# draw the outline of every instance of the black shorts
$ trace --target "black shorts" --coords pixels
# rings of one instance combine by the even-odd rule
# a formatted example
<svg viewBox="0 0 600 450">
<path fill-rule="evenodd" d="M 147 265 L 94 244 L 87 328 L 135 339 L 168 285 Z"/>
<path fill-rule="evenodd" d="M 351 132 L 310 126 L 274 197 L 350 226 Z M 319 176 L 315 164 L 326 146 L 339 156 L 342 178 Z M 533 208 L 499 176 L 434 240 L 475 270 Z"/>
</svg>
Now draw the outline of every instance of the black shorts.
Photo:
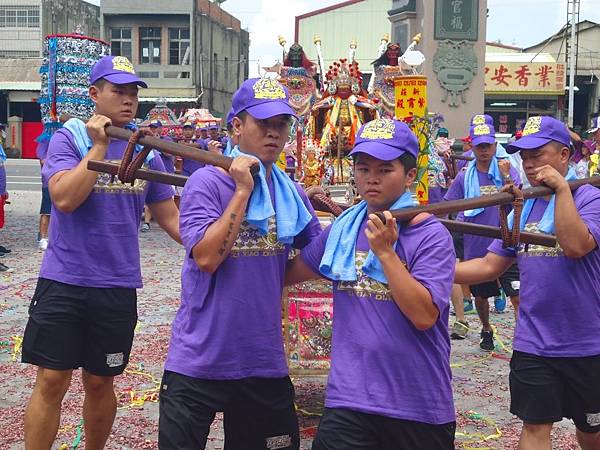
<svg viewBox="0 0 600 450">
<path fill-rule="evenodd" d="M 40 215 L 50 215 L 51 213 L 51 200 L 50 196 L 49 189 L 48 187 L 43 187 L 42 190 L 42 198 L 40 208 Z"/>
<path fill-rule="evenodd" d="M 462 260 L 464 259 L 464 234 L 459 232 L 451 231 L 451 234 L 453 241 L 456 257 L 457 259 Z"/>
<path fill-rule="evenodd" d="M 211 425 L 217 412 L 224 412 L 225 450 L 238 450 L 245 449 L 258 450 L 286 449 L 299 450 L 299 428 L 294 403 L 294 389 L 289 377 L 277 378 L 249 378 L 237 380 L 209 380 L 195 378 L 169 371 L 164 371 L 160 392 L 159 421 L 159 450 L 196 450 L 205 448 Z"/>
<path fill-rule="evenodd" d="M 363 413 L 347 409 L 335 408 L 326 408 L 321 419 L 317 433 L 312 446 L 312 450 L 413 450 L 417 449 L 438 450 L 451 450 L 455 448 L 454 439 L 456 426 L 455 422 L 439 425 L 434 425 L 420 422 L 398 419 L 377 415 Z"/>
<path fill-rule="evenodd" d="M 561 421 L 564 417 L 572 419 L 578 430 L 587 433 L 600 432 L 600 356 L 555 358 L 545 357 L 514 351 L 511 359 L 509 376 L 511 399 L 510 411 L 526 423 L 543 424 Z"/>
<path fill-rule="evenodd" d="M 128 364 L 137 318 L 137 303 L 136 290 L 132 288 L 95 288 L 75 286 L 51 280 L 40 278 L 29 307 L 29 318 L 24 335 L 22 349 L 22 362 L 32 364 L 49 369 L 62 370 L 76 369 L 82 367 L 91 374 L 101 376 L 113 376 L 121 374 Z"/>
<path fill-rule="evenodd" d="M 512 265 L 499 277 L 498 281 L 495 281 L 486 282 L 470 286 L 470 289 L 473 296 L 485 298 L 500 296 L 500 290 L 498 284 L 499 281 L 505 294 L 509 297 L 518 296 L 519 294 L 519 271 L 518 266 L 516 263 Z"/>
</svg>

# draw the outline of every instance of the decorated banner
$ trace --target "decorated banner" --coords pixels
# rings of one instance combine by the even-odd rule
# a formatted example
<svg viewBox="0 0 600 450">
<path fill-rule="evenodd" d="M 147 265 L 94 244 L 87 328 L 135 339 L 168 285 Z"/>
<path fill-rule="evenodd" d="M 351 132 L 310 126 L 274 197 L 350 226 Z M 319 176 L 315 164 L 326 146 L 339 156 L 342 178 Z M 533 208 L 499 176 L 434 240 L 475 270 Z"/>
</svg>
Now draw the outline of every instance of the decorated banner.
<svg viewBox="0 0 600 450">
<path fill-rule="evenodd" d="M 54 131 L 61 126 L 59 118 L 63 115 L 87 120 L 92 115 L 95 106 L 88 93 L 89 85 L 89 76 L 92 66 L 102 57 L 110 54 L 110 47 L 108 43 L 94 38 L 77 34 L 57 35 L 46 36 L 44 47 L 44 56 L 40 70 L 42 84 L 38 101 L 40 107 L 44 132 L 38 139 L 39 143 L 49 139 Z"/>
<path fill-rule="evenodd" d="M 425 116 L 427 105 L 427 78 L 424 76 L 402 76 L 394 79 L 395 97 L 396 106 L 395 111 L 396 118 L 403 120 L 409 117 L 416 116 Z"/>
<path fill-rule="evenodd" d="M 325 374 L 329 370 L 330 362 L 333 312 L 332 291 L 331 282 L 323 280 L 314 280 L 289 287 L 284 303 L 285 308 L 283 320 L 285 341 L 288 358 L 288 365 L 292 373 L 319 374 Z"/>
<path fill-rule="evenodd" d="M 547 95 L 564 95 L 566 78 L 564 64 L 547 62 L 543 63 L 525 63 L 503 62 L 487 62 L 484 69 L 485 79 L 485 94 L 496 93 L 537 93 Z"/>
<path fill-rule="evenodd" d="M 413 119 L 418 118 L 425 118 L 427 114 L 427 78 L 424 76 L 402 76 L 394 80 L 396 106 L 395 111 L 396 118 L 405 121 L 409 124 L 419 140 L 420 151 L 417 160 L 417 180 L 416 196 L 420 204 L 428 204 L 428 179 L 429 149 L 428 134 L 426 129 L 428 125 L 425 121 Z"/>
</svg>

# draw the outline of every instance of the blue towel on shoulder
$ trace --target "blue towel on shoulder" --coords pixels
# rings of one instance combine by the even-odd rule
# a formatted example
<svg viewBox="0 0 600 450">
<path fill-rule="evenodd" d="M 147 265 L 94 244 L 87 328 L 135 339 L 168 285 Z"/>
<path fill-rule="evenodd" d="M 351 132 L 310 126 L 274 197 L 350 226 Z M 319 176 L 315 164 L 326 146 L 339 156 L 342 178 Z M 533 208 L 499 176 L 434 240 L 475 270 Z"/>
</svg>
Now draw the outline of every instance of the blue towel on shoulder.
<svg viewBox="0 0 600 450">
<path fill-rule="evenodd" d="M 1 144 L 0 147 L 0 162 L 5 162 L 7 160 L 7 156 Z"/>
<path fill-rule="evenodd" d="M 266 170 L 263 164 L 255 156 L 244 153 L 236 146 L 228 156 L 235 157 L 242 155 L 252 157 L 258 160 L 260 167 L 260 171 L 248 204 L 246 219 L 249 223 L 257 228 L 262 235 L 267 235 L 269 218 L 275 216 L 277 227 L 277 240 L 284 244 L 292 244 L 295 237 L 300 234 L 311 221 L 313 217 L 300 196 L 294 183 L 283 171 L 273 164 L 271 172 L 274 187 L 275 201 L 274 209 L 266 178 Z"/>
<path fill-rule="evenodd" d="M 82 159 L 84 158 L 92 147 L 93 143 L 87 132 L 84 122 L 76 118 L 71 118 L 62 126 L 72 134 L 76 146 Z M 148 163 L 154 158 L 154 151 L 150 151 L 145 161 Z M 129 124 L 125 128 L 135 131 L 138 128 L 133 124 Z M 136 145 L 135 153 L 136 153 L 142 150 L 142 145 Z"/>
<path fill-rule="evenodd" d="M 319 270 L 323 276 L 336 281 L 357 281 L 357 274 L 355 262 L 356 244 L 362 223 L 367 215 L 367 204 L 364 200 L 348 209 L 336 219 L 331 228 L 326 244 L 323 256 L 320 263 Z M 381 263 L 370 249 L 367 258 L 362 268 L 363 273 L 371 278 L 383 283 L 387 283 Z M 408 190 L 389 208 L 392 210 L 416 206 L 411 194 Z"/>
<path fill-rule="evenodd" d="M 222 152 L 223 156 L 227 156 L 230 157 L 233 149 L 231 141 L 231 139 L 227 139 L 227 142 L 225 147 Z"/>
<path fill-rule="evenodd" d="M 476 166 L 476 160 L 472 160 L 468 164 L 464 179 L 464 199 L 478 197 L 481 195 L 478 173 Z M 488 178 L 493 181 L 495 186 L 499 189 L 503 186 L 502 176 L 498 166 L 498 159 L 495 155 L 490 164 L 488 171 Z M 476 209 L 464 211 L 464 217 L 473 217 L 481 214 L 484 210 L 484 208 L 478 208 Z"/>
<path fill-rule="evenodd" d="M 539 231 L 549 234 L 554 234 L 555 230 L 554 220 L 555 206 L 555 195 L 553 194 L 538 225 Z M 524 229 L 528 218 L 532 210 L 536 200 L 536 198 L 529 198 L 524 201 L 521 217 L 520 230 Z M 576 173 L 574 169 L 570 167 L 566 176 L 566 180 L 569 181 L 577 179 Z M 512 229 L 514 221 L 514 211 L 511 211 L 507 218 L 509 228 Z"/>
</svg>

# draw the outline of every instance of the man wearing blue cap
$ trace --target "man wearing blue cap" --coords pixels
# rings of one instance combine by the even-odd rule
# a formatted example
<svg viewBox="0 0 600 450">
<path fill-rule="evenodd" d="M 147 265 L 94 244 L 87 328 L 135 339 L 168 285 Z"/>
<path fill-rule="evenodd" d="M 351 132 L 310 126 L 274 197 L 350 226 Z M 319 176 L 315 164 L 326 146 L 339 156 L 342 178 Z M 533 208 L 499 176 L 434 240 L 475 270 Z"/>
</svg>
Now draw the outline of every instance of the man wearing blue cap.
<svg viewBox="0 0 600 450">
<path fill-rule="evenodd" d="M 521 217 L 521 228 L 527 231 L 554 234 L 559 242 L 555 248 L 521 244 L 515 248 L 503 248 L 501 241 L 494 241 L 485 257 L 457 264 L 456 281 L 467 283 L 477 283 L 495 279 L 517 259 L 519 263 L 522 283 L 519 319 L 515 332 L 510 375 L 511 411 L 524 422 L 519 446 L 521 450 L 551 448 L 551 431 L 553 424 L 565 417 L 572 419 L 577 429 L 577 438 L 582 449 L 599 449 L 600 443 L 600 323 L 600 190 L 586 184 L 572 192 L 567 182 L 576 176 L 569 164 L 571 139 L 567 126 L 554 118 L 537 116 L 528 119 L 521 138 L 508 146 L 508 152 L 520 152 L 524 169 L 532 186 L 546 185 L 554 190 L 555 195 L 525 200 Z M 514 221 L 509 215 L 509 226 Z"/>
<path fill-rule="evenodd" d="M 460 171 L 443 199 L 448 200 L 455 200 L 471 198 L 496 193 L 506 183 L 520 184 L 520 179 L 517 172 L 510 165 L 507 161 L 502 162 L 498 159 L 494 127 L 488 123 L 482 122 L 469 128 L 475 159 L 469 162 L 466 171 Z M 482 324 L 480 348 L 486 351 L 495 350 L 493 331 L 489 321 L 489 310 L 488 297 L 497 297 L 500 293 L 497 280 L 470 286 L 471 292 L 475 298 L 475 305 Z M 497 207 L 489 207 L 466 211 L 458 215 L 457 220 L 477 224 L 496 226 L 500 225 L 499 211 Z M 488 247 L 493 240 L 485 237 L 470 235 L 464 235 L 463 242 L 463 261 L 478 258 L 485 255 Z M 518 269 L 515 265 L 501 277 L 500 282 L 504 291 L 511 299 L 516 310 L 518 303 Z"/>
<path fill-rule="evenodd" d="M 420 214 L 408 223 L 397 224 L 389 211 L 415 205 L 409 189 L 416 177 L 417 139 L 405 123 L 388 119 L 378 119 L 367 123 L 359 130 L 353 151 L 355 182 L 363 201 L 346 211 L 290 263 L 286 275 L 286 285 L 321 276 L 334 282 L 333 349 L 324 411 L 312 450 L 355 449 L 391 450 L 404 449 L 450 450 L 454 448 L 455 412 L 452 395 L 448 328 L 449 302 L 455 258 L 450 234 L 432 215 Z M 376 213 L 383 214 L 385 222 Z"/>
<path fill-rule="evenodd" d="M 86 448 L 102 449 L 107 441 L 116 412 L 116 400 L 113 388 L 113 378 L 124 371 L 128 363 L 137 318 L 136 289 L 142 287 L 138 238 L 140 219 L 144 203 L 149 205 L 156 220 L 175 240 L 179 241 L 178 213 L 173 201 L 173 192 L 170 186 L 138 180 L 132 185 L 112 180 L 111 176 L 88 170 L 88 160 L 121 160 L 128 142 L 109 139 L 104 129 L 108 125 L 127 127 L 135 116 L 138 104 L 138 88 L 147 86 L 136 74 L 128 58 L 107 56 L 99 60 L 91 70 L 89 94 L 95 105 L 95 113 L 86 124 L 77 119 L 70 119 L 52 137 L 42 175 L 48 182 L 52 200 L 50 242 L 41 266 L 38 283 L 29 310 L 29 318 L 23 338 L 22 361 L 38 366 L 36 383 L 25 413 L 25 445 L 27 449 L 51 449 L 58 429 L 62 399 L 69 387 L 73 370 L 81 367 L 85 394 L 83 412 Z M 165 171 L 162 160 L 151 152 L 145 162 L 150 169 Z"/>
<path fill-rule="evenodd" d="M 191 121 L 187 120 L 182 127 L 182 137 L 179 141 L 179 143 L 198 149 L 198 151 L 203 151 L 207 149 L 206 142 L 204 139 L 195 139 L 195 124 Z M 184 158 L 183 160 L 181 174 L 189 177 L 192 174 L 197 170 L 205 166 L 204 164 L 195 160 Z"/>
<path fill-rule="evenodd" d="M 269 79 L 251 79 L 245 81 L 233 97 L 233 128 L 240 144 L 229 155 L 235 158 L 228 172 L 209 165 L 195 172 L 186 183 L 181 202 L 181 233 L 186 252 L 182 273 L 182 302 L 175 319 L 161 387 L 159 429 L 159 448 L 164 449 L 196 449 L 205 447 L 211 424 L 217 412 L 224 412 L 226 447 L 234 449 L 299 449 L 299 433 L 294 404 L 294 391 L 289 377 L 281 330 L 281 298 L 286 260 L 292 247 L 302 248 L 321 232 L 319 223 L 303 190 L 274 164 L 287 141 L 294 112 L 288 102 L 288 93 L 277 81 Z M 254 180 L 249 169 L 258 163 L 260 172 Z"/>
<path fill-rule="evenodd" d="M 200 134 L 198 138 L 198 140 L 206 141 L 209 137 L 208 131 L 208 127 L 206 126 L 204 126 L 199 129 Z"/>
</svg>

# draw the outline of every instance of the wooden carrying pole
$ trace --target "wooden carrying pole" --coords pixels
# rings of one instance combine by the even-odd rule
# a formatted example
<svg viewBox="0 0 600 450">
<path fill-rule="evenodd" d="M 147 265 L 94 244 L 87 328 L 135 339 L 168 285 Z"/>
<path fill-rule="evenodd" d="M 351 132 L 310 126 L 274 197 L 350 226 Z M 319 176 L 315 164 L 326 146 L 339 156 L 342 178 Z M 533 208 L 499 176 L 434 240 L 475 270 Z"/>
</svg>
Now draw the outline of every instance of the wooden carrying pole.
<svg viewBox="0 0 600 450">
<path fill-rule="evenodd" d="M 171 174 L 155 170 L 137 169 L 135 172 L 134 177 L 138 179 L 184 187 L 188 177 L 183 175 Z M 88 163 L 87 168 L 94 171 L 105 173 L 115 176 L 118 175 L 120 165 L 116 163 L 112 163 L 103 161 L 90 160 Z"/>
<path fill-rule="evenodd" d="M 192 147 L 160 139 L 150 136 L 143 136 L 139 138 L 138 143 L 143 146 L 147 146 L 165 153 L 191 160 L 219 167 L 228 170 L 233 160 L 233 158 L 223 156 L 223 155 L 206 151 L 199 151 Z M 109 137 L 121 140 L 127 141 L 131 138 L 132 132 L 127 129 L 110 125 L 106 127 L 106 133 Z"/>
<path fill-rule="evenodd" d="M 514 196 L 506 191 L 494 194 L 467 199 L 449 201 L 428 205 L 423 205 L 391 211 L 393 217 L 400 221 L 407 221 L 419 214 L 425 212 L 436 215 L 441 215 L 468 210 L 508 204 L 514 202 Z M 542 197 L 551 195 L 555 192 L 549 187 L 540 186 L 527 188 L 522 191 L 524 199 Z M 584 185 L 589 184 L 596 187 L 600 187 L 600 176 L 568 181 L 571 190 L 574 190 Z"/>
<path fill-rule="evenodd" d="M 463 233 L 494 238 L 498 239 L 502 239 L 501 228 L 485 225 L 475 224 L 451 220 L 445 219 L 438 219 L 446 228 L 452 231 Z M 519 236 L 520 243 L 538 245 L 554 248 L 557 243 L 556 236 L 540 233 L 521 232 Z"/>
</svg>

